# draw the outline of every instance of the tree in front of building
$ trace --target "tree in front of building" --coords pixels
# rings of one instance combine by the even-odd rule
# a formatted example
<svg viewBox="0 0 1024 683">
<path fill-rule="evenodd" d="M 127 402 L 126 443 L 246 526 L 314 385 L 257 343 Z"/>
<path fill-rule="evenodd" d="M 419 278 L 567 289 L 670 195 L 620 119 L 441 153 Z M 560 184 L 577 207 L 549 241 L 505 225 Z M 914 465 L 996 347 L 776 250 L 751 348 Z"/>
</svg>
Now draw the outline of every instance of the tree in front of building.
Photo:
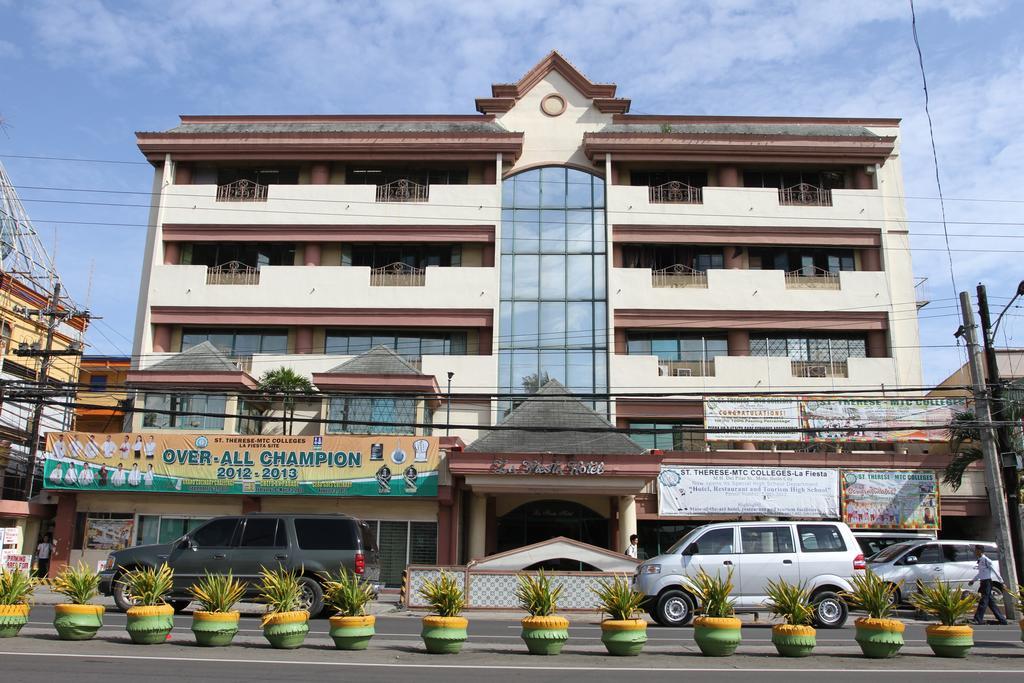
<svg viewBox="0 0 1024 683">
<path fill-rule="evenodd" d="M 983 459 L 983 455 L 979 446 L 981 442 L 981 433 L 974 411 L 965 411 L 956 414 L 950 424 L 948 431 L 950 442 L 951 460 L 944 469 L 943 482 L 949 485 L 954 491 L 959 489 L 963 482 L 963 476 L 970 465 Z M 1014 399 L 1005 401 L 1003 419 L 1018 423 L 1024 418 L 1024 402 Z M 1016 451 L 1020 452 L 1020 429 L 1015 429 L 1012 433 Z"/>
<path fill-rule="evenodd" d="M 307 394 L 313 391 L 313 385 L 309 379 L 287 367 L 283 366 L 276 369 L 266 371 L 259 380 L 259 388 L 274 404 L 280 399 L 282 414 L 282 434 L 291 435 L 293 430 L 296 399 L 296 394 Z"/>
</svg>

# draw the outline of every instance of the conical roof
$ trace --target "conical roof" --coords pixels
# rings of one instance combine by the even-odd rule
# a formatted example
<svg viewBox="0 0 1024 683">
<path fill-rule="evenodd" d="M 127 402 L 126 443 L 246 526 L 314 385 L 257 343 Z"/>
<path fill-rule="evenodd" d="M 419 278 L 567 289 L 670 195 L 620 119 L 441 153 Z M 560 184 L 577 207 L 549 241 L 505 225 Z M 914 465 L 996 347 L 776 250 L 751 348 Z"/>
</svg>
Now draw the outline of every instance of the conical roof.
<svg viewBox="0 0 1024 683">
<path fill-rule="evenodd" d="M 420 371 L 391 349 L 383 345 L 379 345 L 331 369 L 326 374 L 415 375 L 424 375 Z"/>
<path fill-rule="evenodd" d="M 228 356 L 209 341 L 204 341 L 180 353 L 175 354 L 148 367 L 145 371 L 178 372 L 193 372 L 198 371 L 221 372 L 237 372 L 241 369 Z"/>
</svg>

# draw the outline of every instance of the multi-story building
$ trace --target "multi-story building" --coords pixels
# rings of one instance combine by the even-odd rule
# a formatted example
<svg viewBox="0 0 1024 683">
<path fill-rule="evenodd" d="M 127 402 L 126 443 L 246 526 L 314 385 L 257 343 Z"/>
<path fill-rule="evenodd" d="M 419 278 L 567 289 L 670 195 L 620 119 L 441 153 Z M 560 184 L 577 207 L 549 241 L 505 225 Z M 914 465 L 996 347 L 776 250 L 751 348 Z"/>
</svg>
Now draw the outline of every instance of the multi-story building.
<svg viewBox="0 0 1024 683">
<path fill-rule="evenodd" d="M 635 115 L 613 85 L 594 83 L 554 52 L 514 84 L 496 84 L 471 115 L 184 116 L 174 129 L 138 134 L 139 148 L 155 168 L 152 210 L 140 294 L 131 384 L 139 390 L 133 432 L 279 433 L 288 429 L 257 388 L 264 372 L 284 366 L 309 379 L 316 390 L 295 396 L 293 435 L 359 434 L 436 435 L 444 452 L 437 496 L 411 498 L 191 495 L 61 494 L 68 511 L 177 520 L 243 510 L 341 510 L 372 520 L 396 567 L 406 561 L 457 562 L 559 533 L 616 548 L 638 528 L 649 553 L 703 517 L 680 520 L 659 516 L 655 481 L 661 464 L 935 468 L 926 447 L 885 444 L 803 452 L 786 443 L 704 442 L 702 396 L 736 392 L 884 391 L 922 384 L 916 307 L 902 189 L 898 119 Z M 953 500 L 949 515 L 976 513 Z"/>
<path fill-rule="evenodd" d="M 81 358 L 74 422 L 74 430 L 82 432 L 99 433 L 114 433 L 123 431 L 129 396 L 126 386 L 126 382 L 131 359 L 126 356 L 108 356 L 86 355 Z"/>
</svg>

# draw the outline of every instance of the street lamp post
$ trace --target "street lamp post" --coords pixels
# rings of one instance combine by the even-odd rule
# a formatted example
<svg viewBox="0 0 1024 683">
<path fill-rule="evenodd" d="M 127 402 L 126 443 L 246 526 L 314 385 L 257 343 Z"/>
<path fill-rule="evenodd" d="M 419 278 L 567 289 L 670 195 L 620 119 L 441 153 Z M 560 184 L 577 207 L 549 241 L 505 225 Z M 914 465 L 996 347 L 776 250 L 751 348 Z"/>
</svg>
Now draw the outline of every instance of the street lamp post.
<svg viewBox="0 0 1024 683">
<path fill-rule="evenodd" d="M 453 371 L 447 371 L 447 381 L 446 420 L 446 436 L 450 436 L 451 408 L 451 388 L 452 380 L 455 374 Z"/>
</svg>

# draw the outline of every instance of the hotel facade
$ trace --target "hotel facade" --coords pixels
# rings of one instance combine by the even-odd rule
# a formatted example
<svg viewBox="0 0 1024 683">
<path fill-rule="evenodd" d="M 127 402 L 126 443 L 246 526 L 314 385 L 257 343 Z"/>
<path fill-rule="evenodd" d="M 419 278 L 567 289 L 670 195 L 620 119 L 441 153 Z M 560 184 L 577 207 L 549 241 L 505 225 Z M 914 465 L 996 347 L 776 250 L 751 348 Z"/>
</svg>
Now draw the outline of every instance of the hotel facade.
<svg viewBox="0 0 1024 683">
<path fill-rule="evenodd" d="M 101 559 L 106 550 L 88 547 L 88 525 L 132 523 L 131 542 L 167 541 L 214 514 L 341 511 L 372 521 L 385 557 L 385 579 L 395 584 L 405 563 L 454 564 L 561 535 L 621 551 L 634 531 L 648 556 L 665 549 L 687 528 L 722 515 L 660 513 L 658 475 L 666 466 L 699 467 L 938 470 L 946 458 L 927 443 L 816 444 L 778 440 L 704 438 L 704 398 L 734 394 L 841 394 L 902 397 L 922 384 L 917 315 L 896 119 L 635 115 L 614 85 L 595 83 L 553 52 L 514 84 L 496 84 L 471 115 L 185 116 L 167 131 L 138 133 L 138 147 L 154 169 L 152 206 L 140 292 L 130 385 L 136 397 L 123 431 L 136 435 L 345 437 L 363 435 L 428 443 L 438 450 L 436 494 L 399 496 L 258 495 L 265 482 L 236 495 L 59 490 L 58 530 L 74 529 L 76 546 L 67 558 Z M 295 399 L 289 425 L 258 389 L 263 373 L 289 367 L 315 387 Z M 962 489 L 942 497 L 942 519 L 952 525 L 988 514 L 982 486 L 971 477 Z"/>
</svg>

